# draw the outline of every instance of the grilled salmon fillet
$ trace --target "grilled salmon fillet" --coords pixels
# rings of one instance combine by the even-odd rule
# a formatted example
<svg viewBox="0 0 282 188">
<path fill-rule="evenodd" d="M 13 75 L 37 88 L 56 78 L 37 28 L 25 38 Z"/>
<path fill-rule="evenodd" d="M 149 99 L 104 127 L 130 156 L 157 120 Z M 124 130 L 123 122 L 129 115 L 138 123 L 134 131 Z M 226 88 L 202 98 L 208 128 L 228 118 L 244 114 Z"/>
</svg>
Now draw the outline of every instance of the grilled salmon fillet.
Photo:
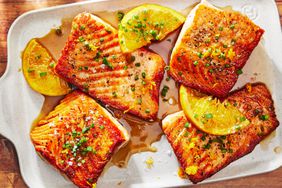
<svg viewBox="0 0 282 188">
<path fill-rule="evenodd" d="M 84 188 L 92 187 L 96 182 L 102 172 L 104 167 L 115 151 L 129 140 L 129 136 L 124 127 L 93 99 L 82 92 L 78 91 L 74 91 L 66 96 L 55 109 L 51 112 L 34 127 L 30 134 L 31 139 L 37 152 L 50 163 L 64 174 L 79 187 Z"/>
<path fill-rule="evenodd" d="M 162 127 L 185 173 L 193 183 L 198 183 L 211 176 L 232 162 L 249 153 L 254 149 L 257 144 L 278 127 L 279 123 L 276 117 L 272 100 L 271 95 L 264 84 L 258 83 L 243 88 L 230 94 L 227 99 L 243 113 L 250 122 L 250 125 L 243 129 L 233 134 L 225 136 L 217 136 L 207 134 L 199 130 L 187 120 L 183 111 L 167 116 L 162 122 Z M 188 121 L 189 126 L 186 125 Z"/>
<path fill-rule="evenodd" d="M 61 56 L 55 69 L 58 74 L 63 78 L 88 94 L 104 103 L 113 107 L 135 115 L 145 119 L 155 119 L 158 111 L 158 100 L 160 83 L 163 77 L 165 63 L 159 55 L 145 49 L 141 49 L 127 55 L 122 53 L 119 44 L 117 30 L 99 18 L 89 13 L 81 13 L 74 18 L 72 25 L 72 30 Z"/>
<path fill-rule="evenodd" d="M 175 45 L 170 60 L 170 75 L 177 81 L 184 85 L 218 97 L 225 97 L 235 84 L 240 74 L 242 74 L 242 69 L 252 52 L 259 42 L 264 30 L 257 26 L 248 18 L 238 12 L 232 11 L 224 11 L 214 7 L 205 1 L 203 1 L 194 8 L 188 16 Z"/>
</svg>

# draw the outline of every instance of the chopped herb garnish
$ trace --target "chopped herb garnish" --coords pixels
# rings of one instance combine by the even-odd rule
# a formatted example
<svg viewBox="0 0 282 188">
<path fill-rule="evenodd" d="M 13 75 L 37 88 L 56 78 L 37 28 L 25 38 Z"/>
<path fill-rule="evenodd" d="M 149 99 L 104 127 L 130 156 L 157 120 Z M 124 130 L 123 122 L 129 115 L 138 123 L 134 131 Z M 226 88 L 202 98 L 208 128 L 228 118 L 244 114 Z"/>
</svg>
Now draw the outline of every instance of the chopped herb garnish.
<svg viewBox="0 0 282 188">
<path fill-rule="evenodd" d="M 171 70 L 170 69 L 170 67 L 169 66 L 165 66 L 164 70 L 165 69 L 167 71 Z"/>
<path fill-rule="evenodd" d="M 99 57 L 100 59 L 101 54 L 102 53 L 98 51 L 95 56 L 94 59 L 96 61 L 98 61 Z"/>
<path fill-rule="evenodd" d="M 47 72 L 41 72 L 39 73 L 40 77 L 43 77 L 47 75 Z"/>
<path fill-rule="evenodd" d="M 52 68 L 54 68 L 55 64 L 54 62 L 53 62 L 48 65 Z"/>
<path fill-rule="evenodd" d="M 117 96 L 118 96 L 116 92 L 113 92 L 112 94 L 115 99 Z"/>
<path fill-rule="evenodd" d="M 112 65 L 104 56 L 103 61 L 102 63 L 107 66 L 111 69 L 114 69 L 113 65 Z"/>
<path fill-rule="evenodd" d="M 105 128 L 102 124 L 99 128 L 103 130 Z"/>
<path fill-rule="evenodd" d="M 242 122 L 246 120 L 246 117 L 240 117 L 240 122 Z"/>
<path fill-rule="evenodd" d="M 125 65 L 123 68 L 125 70 L 129 69 L 127 68 L 129 67 Z"/>
<path fill-rule="evenodd" d="M 34 72 L 34 70 L 30 68 L 29 67 L 27 71 L 29 72 L 27 73 L 30 73 Z"/>
<path fill-rule="evenodd" d="M 85 41 L 84 37 L 81 36 L 78 38 L 79 42 L 84 42 Z"/>
<path fill-rule="evenodd" d="M 147 113 L 150 113 L 150 111 L 151 110 L 147 109 L 146 108 L 145 113 L 149 114 Z"/>
<path fill-rule="evenodd" d="M 258 117 L 260 118 L 258 119 L 260 119 L 264 121 L 268 120 L 269 118 L 269 116 L 267 115 L 262 115 Z"/>
<path fill-rule="evenodd" d="M 222 31 L 223 31 L 223 27 L 219 27 L 219 30 Z"/>
<path fill-rule="evenodd" d="M 137 76 L 136 74 L 134 79 L 137 81 L 139 78 L 138 74 Z"/>
<path fill-rule="evenodd" d="M 83 25 L 81 25 L 80 28 L 80 30 L 85 30 L 85 26 Z"/>
<path fill-rule="evenodd" d="M 85 66 L 84 69 L 87 70 L 88 70 L 88 66 Z"/>
<path fill-rule="evenodd" d="M 184 125 L 185 128 L 189 128 L 190 127 L 190 123 L 186 122 Z"/>
<path fill-rule="evenodd" d="M 180 70 L 178 73 L 179 76 L 182 76 L 183 74 Z"/>
<path fill-rule="evenodd" d="M 206 149 L 210 149 L 211 145 L 208 143 L 204 145 L 203 148 Z"/>
<path fill-rule="evenodd" d="M 210 69 L 209 72 L 212 73 L 215 71 L 212 69 Z"/>
<path fill-rule="evenodd" d="M 70 149 L 71 148 L 71 144 L 67 142 L 65 144 L 64 143 L 62 147 L 65 149 Z"/>
<path fill-rule="evenodd" d="M 194 61 L 193 64 L 195 66 L 199 64 L 199 62 L 198 61 Z"/>
<path fill-rule="evenodd" d="M 150 30 L 150 34 L 152 35 L 154 39 L 158 40 L 157 37 L 158 39 L 157 35 L 157 31 L 155 30 Z"/>
<path fill-rule="evenodd" d="M 220 37 L 220 35 L 218 34 L 217 35 L 216 33 L 215 38 L 217 41 Z"/>
<path fill-rule="evenodd" d="M 235 72 L 239 75 L 243 74 L 243 73 L 242 69 L 240 69 Z"/>
<path fill-rule="evenodd" d="M 100 38 L 100 42 L 104 42 L 104 38 Z"/>
<path fill-rule="evenodd" d="M 233 25 L 230 25 L 230 29 L 234 29 L 235 28 L 235 24 L 231 24 Z"/>
<path fill-rule="evenodd" d="M 162 97 L 166 97 L 166 95 L 169 89 L 169 87 L 165 85 L 162 89 L 161 91 L 161 95 Z"/>
<path fill-rule="evenodd" d="M 201 58 L 203 57 L 203 54 L 200 52 L 198 52 L 197 55 L 200 59 Z"/>
<path fill-rule="evenodd" d="M 134 92 L 135 91 L 135 87 L 131 87 L 131 91 Z"/>
<path fill-rule="evenodd" d="M 141 85 L 146 85 L 146 83 L 143 79 L 141 83 L 143 84 Z"/>
<path fill-rule="evenodd" d="M 124 15 L 124 13 L 123 12 L 119 12 L 118 11 L 117 16 L 119 22 L 123 19 Z"/>
<path fill-rule="evenodd" d="M 171 77 L 167 77 L 166 80 L 166 81 L 170 81 Z"/>
<path fill-rule="evenodd" d="M 230 64 L 225 64 L 224 67 L 226 68 L 230 68 Z"/>
<path fill-rule="evenodd" d="M 142 104 L 142 98 L 138 98 L 137 101 L 138 104 Z"/>
<path fill-rule="evenodd" d="M 72 132 L 72 136 L 75 137 L 77 136 L 77 132 L 75 130 Z"/>
<path fill-rule="evenodd" d="M 90 127 L 93 128 L 94 128 L 94 123 L 92 123 Z"/>
<path fill-rule="evenodd" d="M 213 114 L 209 113 L 204 115 L 206 119 L 212 119 L 213 118 Z"/>
<path fill-rule="evenodd" d="M 144 78 L 146 78 L 146 73 L 144 72 L 142 72 L 142 78 L 146 79 Z"/>
<path fill-rule="evenodd" d="M 206 63 L 205 66 L 208 67 L 210 66 L 210 63 Z"/>
<path fill-rule="evenodd" d="M 37 60 L 39 60 L 41 57 L 41 55 L 38 55 L 34 58 Z"/>
<path fill-rule="evenodd" d="M 135 65 L 136 67 L 140 67 L 142 65 L 140 63 L 136 63 Z"/>
<path fill-rule="evenodd" d="M 82 70 L 82 66 L 81 65 L 78 69 L 78 70 Z"/>
<path fill-rule="evenodd" d="M 86 151 L 91 152 L 93 151 L 93 148 L 91 146 L 87 146 Z"/>
<path fill-rule="evenodd" d="M 90 129 L 90 127 L 84 127 L 82 130 L 82 132 L 83 134 L 89 131 Z"/>
</svg>

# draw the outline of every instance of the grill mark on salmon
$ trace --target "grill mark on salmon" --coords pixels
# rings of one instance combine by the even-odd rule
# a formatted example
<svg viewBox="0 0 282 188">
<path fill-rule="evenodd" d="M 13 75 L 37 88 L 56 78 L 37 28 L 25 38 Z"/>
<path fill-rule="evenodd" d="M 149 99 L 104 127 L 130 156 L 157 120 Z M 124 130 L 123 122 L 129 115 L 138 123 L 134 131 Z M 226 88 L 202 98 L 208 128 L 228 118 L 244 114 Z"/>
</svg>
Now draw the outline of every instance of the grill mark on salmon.
<svg viewBox="0 0 282 188">
<path fill-rule="evenodd" d="M 79 187 L 86 188 L 91 187 L 95 184 L 103 169 L 115 151 L 129 140 L 129 137 L 127 132 L 117 120 L 111 116 L 111 114 L 104 109 L 90 97 L 79 91 L 74 91 L 63 99 L 58 106 L 36 125 L 30 134 L 31 139 L 37 152 L 56 168 L 64 174 Z"/>
<path fill-rule="evenodd" d="M 224 11 L 214 7 L 205 1 L 195 7 L 188 16 L 179 36 L 175 46 L 173 50 L 170 62 L 170 69 L 169 74 L 177 81 L 184 85 L 218 97 L 225 97 L 237 81 L 238 77 L 241 73 L 241 69 L 243 68 L 252 52 L 259 42 L 264 30 L 252 22 L 249 18 L 234 11 Z"/>
<path fill-rule="evenodd" d="M 261 83 L 249 85 L 248 86 L 251 90 L 246 87 L 231 93 L 227 98 L 231 104 L 237 107 L 250 122 L 250 125 L 236 133 L 225 136 L 220 136 L 210 135 L 199 130 L 192 124 L 187 129 L 184 124 L 188 122 L 183 111 L 168 116 L 163 120 L 162 125 L 163 129 L 180 163 L 182 168 L 190 180 L 194 183 L 200 182 L 211 176 L 225 167 L 232 162 L 252 152 L 256 145 L 278 127 L 279 123 L 276 116 L 271 95 L 265 85 Z M 263 115 L 267 115 L 269 117 L 263 120 Z"/>
<path fill-rule="evenodd" d="M 156 118 L 158 110 L 158 103 L 160 83 L 163 77 L 165 64 L 162 58 L 158 55 L 145 49 L 140 49 L 130 54 L 123 54 L 120 49 L 117 32 L 114 28 L 97 17 L 88 13 L 81 13 L 74 18 L 72 25 L 72 30 L 65 47 L 55 69 L 58 75 L 67 81 L 75 85 L 81 90 L 104 103 L 147 120 Z"/>
</svg>

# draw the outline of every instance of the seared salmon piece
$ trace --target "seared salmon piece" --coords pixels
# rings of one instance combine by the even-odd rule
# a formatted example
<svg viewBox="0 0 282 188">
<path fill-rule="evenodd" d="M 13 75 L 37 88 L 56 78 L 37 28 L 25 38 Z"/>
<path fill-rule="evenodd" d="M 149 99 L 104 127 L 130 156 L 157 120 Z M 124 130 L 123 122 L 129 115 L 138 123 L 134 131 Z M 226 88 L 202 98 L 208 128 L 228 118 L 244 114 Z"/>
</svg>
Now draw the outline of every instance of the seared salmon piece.
<svg viewBox="0 0 282 188">
<path fill-rule="evenodd" d="M 175 45 L 171 56 L 170 65 L 170 75 L 177 81 L 184 85 L 208 94 L 219 97 L 225 97 L 233 87 L 237 80 L 239 75 L 242 74 L 242 70 L 252 52 L 259 42 L 264 32 L 265 31 L 256 25 L 247 17 L 235 11 L 224 11 L 214 7 L 205 1 L 204 1 L 195 7 L 188 16 Z"/>
<path fill-rule="evenodd" d="M 58 106 L 36 125 L 31 131 L 30 136 L 36 150 L 40 155 L 56 168 L 68 177 L 73 183 L 82 188 L 92 188 L 96 183 L 105 166 L 115 151 L 129 140 L 129 136 L 125 128 L 107 111 L 103 108 L 93 99 L 82 92 L 78 91 L 74 91 L 63 99 Z"/>
<path fill-rule="evenodd" d="M 58 74 L 67 81 L 73 84 L 86 93 L 104 103 L 113 107 L 140 117 L 144 119 L 155 119 L 158 111 L 158 100 L 160 83 L 163 77 L 165 63 L 159 55 L 145 49 L 141 49 L 127 55 L 122 53 L 120 47 L 118 37 L 117 30 L 99 18 L 89 13 L 81 13 L 74 18 L 72 25 L 72 30 L 61 56 L 55 69 Z"/>
<path fill-rule="evenodd" d="M 272 100 L 271 95 L 264 84 L 258 83 L 260 84 L 252 84 L 230 94 L 227 98 L 231 104 L 237 107 L 245 116 L 250 122 L 249 126 L 233 134 L 222 136 L 209 135 L 199 130 L 187 120 L 183 111 L 167 116 L 162 122 L 162 127 L 173 149 L 175 154 L 178 159 L 183 170 L 190 180 L 194 183 L 200 182 L 211 176 L 232 162 L 252 152 L 256 145 L 278 127 L 279 123 L 276 117 Z"/>
</svg>

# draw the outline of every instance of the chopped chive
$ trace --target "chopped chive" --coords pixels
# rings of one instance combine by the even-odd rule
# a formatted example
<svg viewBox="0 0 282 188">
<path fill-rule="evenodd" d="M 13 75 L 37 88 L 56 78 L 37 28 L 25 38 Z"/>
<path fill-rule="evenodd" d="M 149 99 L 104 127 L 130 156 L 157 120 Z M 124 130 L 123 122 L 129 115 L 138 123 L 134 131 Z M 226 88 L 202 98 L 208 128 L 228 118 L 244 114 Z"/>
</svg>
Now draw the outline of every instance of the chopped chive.
<svg viewBox="0 0 282 188">
<path fill-rule="evenodd" d="M 84 127 L 82 130 L 82 132 L 83 134 L 89 131 L 90 129 L 90 127 Z"/>
<path fill-rule="evenodd" d="M 204 115 L 206 119 L 212 119 L 213 118 L 213 114 L 209 113 Z"/>
<path fill-rule="evenodd" d="M 161 95 L 162 97 L 166 97 L 166 95 L 169 89 L 169 87 L 165 85 L 162 89 L 161 91 Z"/>
<path fill-rule="evenodd" d="M 239 75 L 243 74 L 243 73 L 242 69 L 240 69 L 236 71 L 237 75 Z"/>
<path fill-rule="evenodd" d="M 107 66 L 111 69 L 114 69 L 113 65 L 112 65 L 104 56 L 103 61 L 102 63 Z"/>
<path fill-rule="evenodd" d="M 123 12 L 119 12 L 118 11 L 117 16 L 119 22 L 123 19 L 124 15 L 124 13 Z"/>
<path fill-rule="evenodd" d="M 92 152 L 93 150 L 94 149 L 90 146 L 87 146 L 86 150 L 89 152 Z"/>
<path fill-rule="evenodd" d="M 184 126 L 185 128 L 189 128 L 190 127 L 190 123 L 186 122 Z"/>
<path fill-rule="evenodd" d="M 258 118 L 264 121 L 268 120 L 269 118 L 269 116 L 267 115 L 262 115 Z"/>
<path fill-rule="evenodd" d="M 53 62 L 48 65 L 52 68 L 54 68 L 55 64 L 54 62 Z"/>
<path fill-rule="evenodd" d="M 234 29 L 235 28 L 235 24 L 231 24 L 233 25 L 230 25 L 230 29 Z"/>
<path fill-rule="evenodd" d="M 80 27 L 80 30 L 84 30 L 85 28 L 84 24 L 83 26 L 82 24 Z"/>
<path fill-rule="evenodd" d="M 142 104 L 142 98 L 138 98 L 137 101 L 138 104 Z"/>
<path fill-rule="evenodd" d="M 43 77 L 47 75 L 47 72 L 41 72 L 39 73 L 40 77 Z"/>
<path fill-rule="evenodd" d="M 84 42 L 85 41 L 84 37 L 80 36 L 78 40 L 80 41 L 78 42 Z"/>
<path fill-rule="evenodd" d="M 165 66 L 164 70 L 165 69 L 167 71 L 171 70 L 170 69 L 170 67 L 169 66 Z"/>
<path fill-rule="evenodd" d="M 144 78 L 146 78 L 146 73 L 144 72 L 142 72 L 142 78 L 146 79 Z"/>
<path fill-rule="evenodd" d="M 116 92 L 113 92 L 112 94 L 115 99 L 117 96 L 118 96 Z"/>
</svg>

